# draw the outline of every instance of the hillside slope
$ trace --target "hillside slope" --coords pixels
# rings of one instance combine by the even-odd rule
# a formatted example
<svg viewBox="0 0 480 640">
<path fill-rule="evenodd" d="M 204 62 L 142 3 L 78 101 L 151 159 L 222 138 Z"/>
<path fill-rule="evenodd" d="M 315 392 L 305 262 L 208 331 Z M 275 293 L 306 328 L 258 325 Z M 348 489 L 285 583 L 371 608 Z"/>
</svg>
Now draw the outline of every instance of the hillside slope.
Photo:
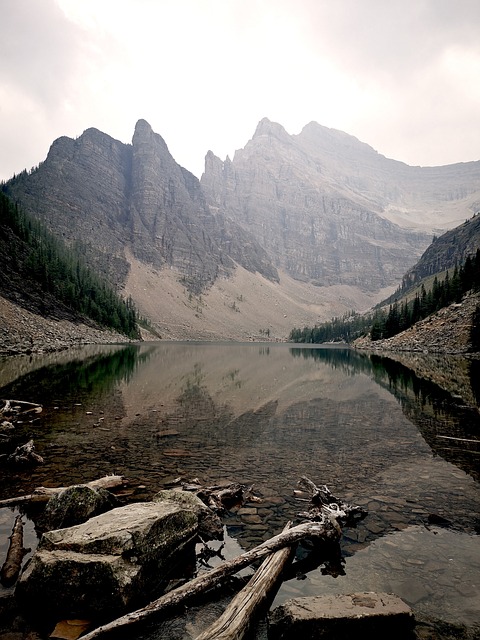
<svg viewBox="0 0 480 640">
<path fill-rule="evenodd" d="M 47 353 L 88 344 L 116 344 L 129 342 L 125 335 L 116 332 L 103 329 L 90 323 L 86 323 L 67 315 L 45 317 L 13 302 L 0 295 L 0 356 L 7 355 L 28 355 L 34 353 Z"/>
<path fill-rule="evenodd" d="M 455 303 L 440 310 L 415 324 L 410 328 L 388 339 L 377 340 L 372 342 L 369 337 L 361 338 L 355 341 L 354 346 L 360 349 L 367 349 L 383 351 L 412 352 L 439 354 L 454 354 L 467 353 L 472 350 L 471 330 L 474 323 L 474 315 L 480 306 L 480 293 L 467 295 L 460 303 Z"/>
</svg>

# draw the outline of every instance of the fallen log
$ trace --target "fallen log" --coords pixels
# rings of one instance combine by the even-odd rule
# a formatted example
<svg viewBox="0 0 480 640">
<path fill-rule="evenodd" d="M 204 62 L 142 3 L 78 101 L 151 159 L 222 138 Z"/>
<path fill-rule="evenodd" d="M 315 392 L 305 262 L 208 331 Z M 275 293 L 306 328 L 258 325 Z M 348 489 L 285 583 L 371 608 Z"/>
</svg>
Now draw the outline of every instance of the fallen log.
<svg viewBox="0 0 480 640">
<path fill-rule="evenodd" d="M 42 412 L 42 405 L 35 403 L 28 402 L 24 401 L 12 400 L 0 400 L 4 403 L 3 407 L 0 407 L 0 414 L 3 415 L 21 414 L 29 412 L 33 412 L 38 413 Z"/>
<path fill-rule="evenodd" d="M 27 502 L 36 503 L 48 502 L 51 498 L 67 488 L 68 487 L 45 487 L 41 486 L 36 488 L 31 494 L 0 500 L 0 508 L 20 504 Z M 110 476 L 105 476 L 99 479 L 85 483 L 81 483 L 82 485 L 95 489 L 112 489 L 123 485 L 124 481 L 123 476 L 112 475 Z"/>
<path fill-rule="evenodd" d="M 22 518 L 19 514 L 15 520 L 10 540 L 9 548 L 7 554 L 6 559 L 2 567 L 0 574 L 0 581 L 3 586 L 8 587 L 13 585 L 16 581 L 20 572 L 24 555 L 29 551 L 23 548 L 23 523 Z"/>
<path fill-rule="evenodd" d="M 266 558 L 245 587 L 238 593 L 225 610 L 218 620 L 196 638 L 196 640 L 242 640 L 250 630 L 251 624 L 256 611 L 265 604 L 270 595 L 272 590 L 278 582 L 285 565 L 292 556 L 292 547 L 285 547 Z M 290 522 L 284 527 L 284 532 L 290 528 Z"/>
<path fill-rule="evenodd" d="M 6 457 L 6 464 L 9 466 L 28 466 L 38 464 L 42 464 L 44 461 L 42 457 L 35 452 L 34 440 L 30 440 L 23 445 L 17 447 L 11 454 Z"/>
<path fill-rule="evenodd" d="M 165 613 L 172 608 L 184 603 L 197 595 L 215 587 L 225 578 L 236 573 L 256 561 L 283 548 L 291 546 L 306 538 L 313 539 L 317 542 L 330 543 L 339 540 L 339 532 L 327 515 L 323 522 L 309 522 L 298 525 L 273 537 L 265 542 L 216 568 L 197 577 L 183 585 L 163 595 L 143 608 L 136 610 L 97 628 L 91 632 L 82 637 L 82 640 L 93 640 L 111 631 L 118 630 L 145 620 L 155 615 Z"/>
</svg>

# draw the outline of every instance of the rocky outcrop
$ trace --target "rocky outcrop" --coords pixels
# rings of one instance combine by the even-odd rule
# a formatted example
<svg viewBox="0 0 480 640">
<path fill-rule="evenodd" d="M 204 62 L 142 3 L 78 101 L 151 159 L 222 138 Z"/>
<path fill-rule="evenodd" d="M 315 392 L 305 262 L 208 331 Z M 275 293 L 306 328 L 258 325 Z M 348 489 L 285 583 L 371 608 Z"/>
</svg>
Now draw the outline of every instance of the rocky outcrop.
<svg viewBox="0 0 480 640">
<path fill-rule="evenodd" d="M 58 138 L 52 145 L 45 161 L 31 175 L 21 174 L 10 182 L 8 189 L 12 196 L 29 212 L 40 219 L 53 233 L 68 243 L 80 245 L 84 254 L 91 266 L 108 277 L 113 284 L 120 285 L 128 274 L 128 264 L 124 257 L 126 214 L 126 200 L 129 188 L 129 173 L 127 169 L 131 166 L 131 147 L 122 143 L 91 127 L 75 140 L 65 137 Z"/>
<path fill-rule="evenodd" d="M 80 525 L 44 533 L 36 551 L 20 578 L 16 588 L 16 596 L 22 608 L 32 615 L 40 614 L 43 619 L 86 618 L 103 619 L 123 611 L 149 596 L 164 582 L 175 559 L 188 542 L 192 541 L 198 530 L 198 517 L 193 510 L 172 500 L 127 505 L 97 516 Z"/>
<path fill-rule="evenodd" d="M 64 137 L 54 142 L 45 161 L 31 174 L 21 174 L 7 184 L 7 192 L 27 210 L 40 218 L 52 232 L 71 244 L 80 244 L 89 264 L 119 288 L 124 284 L 129 270 L 129 264 L 126 249 L 143 262 L 160 269 L 164 267 L 174 269 L 190 291 L 198 293 L 207 288 L 219 277 L 231 274 L 234 268 L 233 259 L 250 271 L 258 271 L 268 278 L 278 278 L 266 253 L 251 235 L 231 224 L 221 215 L 217 215 L 208 208 L 198 179 L 174 161 L 163 138 L 154 132 L 146 121 L 138 120 L 131 145 L 124 144 L 95 129 L 89 129 L 75 140 Z"/>
<path fill-rule="evenodd" d="M 160 267 L 167 265 L 172 267 L 182 274 L 190 286 L 199 291 L 214 281 L 218 275 L 225 275 L 234 267 L 231 259 L 220 248 L 215 217 L 209 211 L 197 179 L 175 162 L 161 136 L 153 132 L 147 122 L 140 120 L 136 126 L 132 142 L 131 187 L 128 200 L 128 223 L 130 227 L 133 252 L 141 261 Z"/>
<path fill-rule="evenodd" d="M 443 234 L 434 240 L 414 266 L 404 275 L 403 282 L 405 287 L 411 286 L 425 278 L 449 270 L 451 274 L 455 267 L 463 264 L 468 256 L 473 256 L 480 247 L 480 215 L 476 215 L 467 220 L 461 225 Z M 477 206 L 480 208 L 480 201 Z"/>
</svg>

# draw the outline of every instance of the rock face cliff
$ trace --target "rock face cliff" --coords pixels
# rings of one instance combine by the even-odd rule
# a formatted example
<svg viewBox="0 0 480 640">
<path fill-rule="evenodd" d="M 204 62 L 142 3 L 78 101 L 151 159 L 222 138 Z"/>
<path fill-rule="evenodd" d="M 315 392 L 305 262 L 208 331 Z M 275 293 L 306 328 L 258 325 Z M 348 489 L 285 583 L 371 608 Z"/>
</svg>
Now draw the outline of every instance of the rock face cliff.
<svg viewBox="0 0 480 640">
<path fill-rule="evenodd" d="M 480 162 L 456 168 L 419 169 L 384 158 L 367 145 L 346 134 L 311 123 L 297 136 L 291 136 L 280 125 L 263 119 L 245 148 L 236 152 L 233 161 L 228 158 L 223 162 L 211 153 L 207 154 L 204 174 L 201 181 L 211 207 L 224 211 L 241 226 L 251 231 L 270 255 L 275 266 L 299 280 L 307 280 L 317 285 L 347 284 L 373 291 L 389 285 L 403 275 L 405 268 L 430 243 L 434 229 L 454 226 L 460 211 L 471 210 L 480 196 Z"/>
<path fill-rule="evenodd" d="M 405 275 L 403 281 L 405 286 L 410 286 L 429 276 L 448 270 L 453 270 L 456 265 L 462 265 L 468 256 L 473 256 L 480 247 L 480 215 L 476 215 L 457 227 L 448 231 L 436 238 L 426 250 L 419 260 Z"/>
<path fill-rule="evenodd" d="M 163 337 L 183 338 L 285 338 L 293 326 L 311 325 L 351 309 L 365 310 L 391 292 L 429 244 L 433 234 L 471 216 L 480 201 L 480 163 L 423 169 L 388 160 L 351 136 L 311 123 L 297 136 L 289 135 L 280 125 L 262 119 L 251 141 L 231 159 L 221 160 L 209 151 L 201 181 L 176 163 L 163 139 L 143 119 L 137 123 L 131 144 L 122 143 L 95 129 L 89 129 L 75 140 L 63 137 L 54 142 L 45 161 L 35 171 L 20 174 L 5 185 L 6 192 L 68 243 L 79 243 L 89 263 L 126 294 L 132 296 L 141 314 L 149 318 Z"/>
<path fill-rule="evenodd" d="M 160 269 L 167 267 L 176 270 L 189 290 L 198 293 L 213 283 L 217 277 L 230 275 L 234 267 L 231 255 L 248 270 L 259 271 L 267 277 L 276 279 L 277 275 L 265 253 L 255 240 L 222 218 L 218 220 L 207 205 L 198 179 L 175 162 L 161 136 L 153 132 L 147 121 L 139 120 L 136 126 L 131 146 L 126 145 L 95 129 L 88 129 L 76 140 L 64 137 L 54 142 L 44 163 L 30 175 L 22 174 L 8 184 L 8 193 L 47 224 L 50 229 L 70 243 L 81 242 L 91 263 L 119 287 L 125 283 L 129 270 L 129 262 L 125 255 L 126 246 L 138 260 Z"/>
</svg>

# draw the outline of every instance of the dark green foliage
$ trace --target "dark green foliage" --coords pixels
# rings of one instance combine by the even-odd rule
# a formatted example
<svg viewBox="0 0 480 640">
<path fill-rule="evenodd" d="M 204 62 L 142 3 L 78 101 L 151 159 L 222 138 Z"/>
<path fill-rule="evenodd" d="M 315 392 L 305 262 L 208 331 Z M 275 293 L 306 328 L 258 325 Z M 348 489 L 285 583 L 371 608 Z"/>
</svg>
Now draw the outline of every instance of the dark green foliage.
<svg viewBox="0 0 480 640">
<path fill-rule="evenodd" d="M 461 300 L 468 291 L 480 291 L 480 248 L 474 256 L 469 256 L 459 269 L 456 265 L 452 278 L 447 271 L 442 281 L 435 277 L 431 289 L 427 292 L 422 283 L 420 292 L 414 299 L 409 301 L 403 300 L 400 304 L 396 301 L 390 305 L 388 313 L 378 309 L 374 314 L 360 316 L 356 314 L 345 316 L 341 319 L 335 318 L 331 321 L 312 328 L 306 327 L 302 330 L 293 328 L 288 339 L 294 342 L 317 343 L 339 341 L 349 342 L 369 332 L 371 337 L 372 341 L 391 337 L 407 329 L 420 320 L 444 307 Z M 472 344 L 477 346 L 473 350 L 480 350 L 480 327 L 475 326 L 475 321 L 472 330 Z M 480 310 L 476 319 L 477 326 L 480 321 Z"/>
<path fill-rule="evenodd" d="M 97 276 L 86 266 L 78 249 L 69 248 L 52 236 L 40 222 L 29 217 L 14 204 L 4 193 L 0 192 L 0 239 L 8 251 L 8 271 L 18 275 L 32 286 L 52 296 L 77 314 L 85 316 L 106 327 L 114 329 L 130 337 L 138 337 L 136 312 L 131 299 L 124 301 L 116 292 Z"/>
<path fill-rule="evenodd" d="M 355 312 L 346 313 L 342 318 L 334 318 L 330 321 L 314 327 L 306 327 L 302 329 L 298 329 L 294 328 L 290 333 L 289 340 L 298 343 L 344 342 L 348 343 L 363 334 L 368 333 L 372 325 L 372 316 L 363 316 Z"/>
</svg>

